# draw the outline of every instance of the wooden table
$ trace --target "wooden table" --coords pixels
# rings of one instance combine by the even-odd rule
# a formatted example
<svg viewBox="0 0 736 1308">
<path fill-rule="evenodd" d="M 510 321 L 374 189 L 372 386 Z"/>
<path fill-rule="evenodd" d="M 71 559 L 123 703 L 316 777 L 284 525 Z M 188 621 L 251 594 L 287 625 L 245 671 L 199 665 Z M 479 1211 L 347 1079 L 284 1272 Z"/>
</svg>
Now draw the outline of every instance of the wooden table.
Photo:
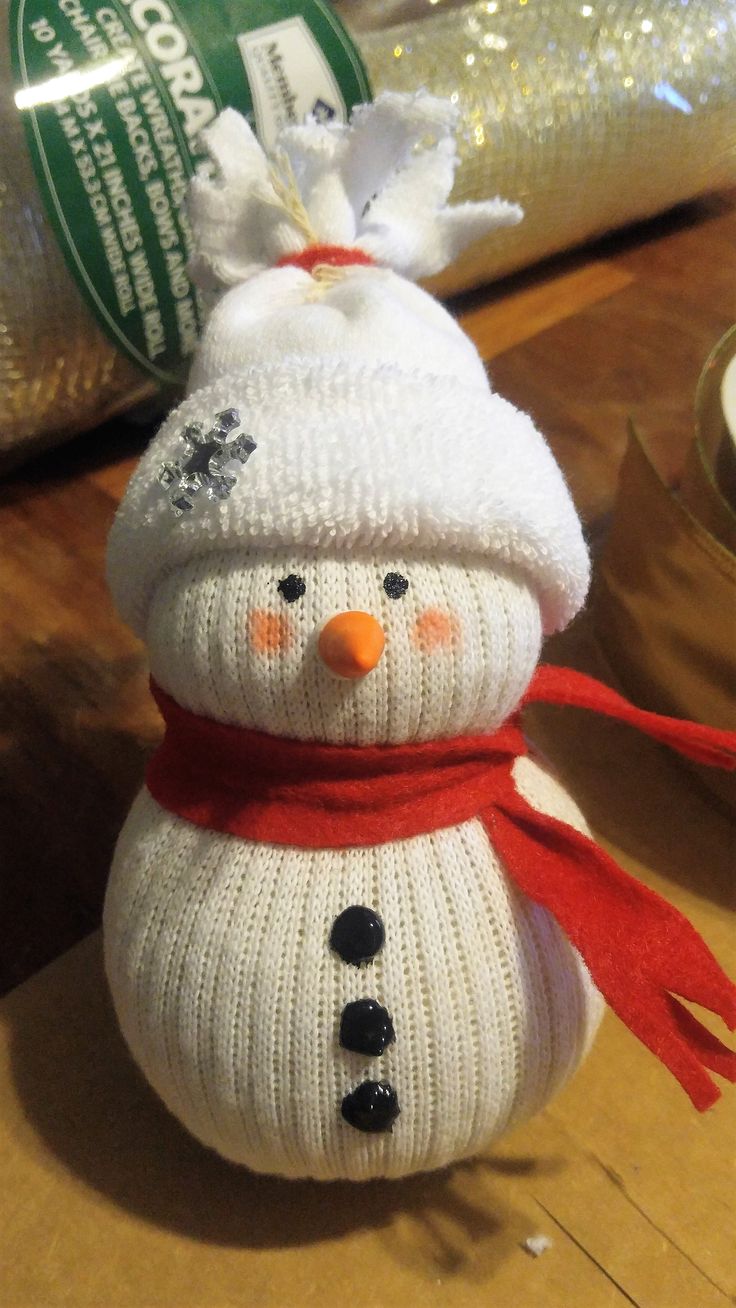
<svg viewBox="0 0 736 1308">
<path fill-rule="evenodd" d="M 734 1097 L 699 1117 L 669 1076 L 610 1014 L 586 1066 L 550 1108 L 475 1162 L 404 1182 L 322 1186 L 257 1178 L 203 1151 L 166 1113 L 134 1071 L 117 1032 L 102 977 L 98 934 L 79 940 L 96 926 L 112 845 L 159 727 L 148 700 L 143 652 L 112 612 L 102 577 L 104 541 L 114 509 L 143 442 L 142 433 L 117 423 L 17 472 L 2 488 L 0 593 L 6 625 L 0 651 L 6 811 L 3 818 L 3 930 L 0 936 L 3 1054 L 0 1076 L 0 1303 L 3 1308 L 250 1308 L 367 1307 L 609 1308 L 723 1308 L 736 1297 Z M 457 306 L 502 392 L 532 412 L 556 449 L 595 540 L 606 526 L 629 413 L 637 418 L 667 476 L 675 476 L 690 437 L 693 391 L 703 360 L 734 315 L 734 197 L 716 197 L 466 298 Z M 534 730 L 607 846 L 626 867 L 687 911 L 726 967 L 736 972 L 733 829 L 727 817 L 672 758 L 628 731 L 548 711 Z M 584 622 L 552 654 L 595 666 Z M 522 1247 L 536 1233 L 553 1241 L 538 1259 Z"/>
</svg>

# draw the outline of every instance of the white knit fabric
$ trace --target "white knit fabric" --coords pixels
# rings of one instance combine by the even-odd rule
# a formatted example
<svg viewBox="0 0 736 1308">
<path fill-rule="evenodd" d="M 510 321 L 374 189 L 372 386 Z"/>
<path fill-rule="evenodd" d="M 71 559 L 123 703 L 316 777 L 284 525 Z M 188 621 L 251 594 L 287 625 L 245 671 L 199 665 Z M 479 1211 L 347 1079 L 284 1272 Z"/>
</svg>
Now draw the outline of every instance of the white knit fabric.
<svg viewBox="0 0 736 1308">
<path fill-rule="evenodd" d="M 165 812 L 144 791 L 131 812 L 118 846 L 105 909 L 107 969 L 122 1028 L 138 1062 L 165 1102 L 204 1143 L 257 1170 L 321 1177 L 395 1176 L 440 1165 L 480 1148 L 511 1124 L 538 1109 L 569 1076 L 586 1049 L 600 1016 L 600 1001 L 577 955 L 547 914 L 511 886 L 480 822 L 368 849 L 312 851 L 247 842 L 199 829 Z M 294 737 L 361 743 L 440 737 L 498 725 L 518 702 L 536 663 L 542 634 L 538 603 L 526 582 L 512 571 L 460 560 L 443 563 L 385 555 L 349 560 L 316 552 L 312 556 L 213 554 L 169 573 L 154 593 L 146 631 L 153 674 L 178 702 L 203 716 Z M 357 608 L 375 614 L 386 632 L 386 649 L 376 669 L 358 683 L 341 681 L 320 661 L 314 639 L 332 613 Z M 379 1058 L 365 1058 L 341 1049 L 336 1035 L 343 1006 L 362 995 L 375 998 L 393 1014 L 397 1041 Z M 389 1079 L 399 1095 L 401 1114 L 392 1134 L 369 1137 L 349 1126 L 340 1115 L 341 1098 L 365 1077 Z M 334 917 L 353 903 L 372 907 L 385 923 L 386 943 L 373 962 L 359 970 L 345 964 L 328 946 Z M 517 765 L 523 791 L 536 806 L 584 828 L 575 806 L 537 764 L 522 759 Z M 302 578 L 304 594 L 287 603 L 278 584 L 289 575 Z M 397 573 L 408 583 L 403 595 L 392 599 L 382 582 Z"/>
<path fill-rule="evenodd" d="M 508 881 L 479 822 L 371 849 L 314 852 L 254 843 L 200 830 L 164 812 L 144 791 L 133 808 L 118 845 L 105 908 L 106 966 L 122 1030 L 141 1068 L 168 1107 L 204 1143 L 257 1171 L 318 1179 L 392 1177 L 438 1167 L 478 1151 L 508 1127 L 537 1111 L 563 1085 L 586 1051 L 601 1016 L 601 1002 L 582 963 L 549 915 L 519 894 Z M 376 998 L 392 1014 L 397 1037 L 380 1058 L 368 1058 L 339 1048 L 339 1017 L 346 1003 L 363 996 Z M 327 945 L 336 914 L 354 903 L 375 908 L 385 924 L 386 942 L 375 960 L 359 969 L 345 964 Z M 342 1098 L 365 1078 L 387 1078 L 397 1091 L 401 1111 L 392 1133 L 367 1135 L 352 1128 L 339 1114 Z M 524 760 L 516 766 L 530 802 L 577 825 L 583 825 L 568 797 L 534 764 Z"/>
<path fill-rule="evenodd" d="M 153 677 L 178 703 L 201 716 L 291 738 L 362 744 L 424 740 L 496 728 L 513 711 L 527 686 L 539 656 L 541 629 L 539 606 L 527 584 L 510 570 L 454 561 L 438 565 L 426 557 L 372 556 L 355 559 L 321 551 L 304 554 L 247 555 L 222 553 L 191 561 L 167 575 L 154 593 L 145 634 Z M 385 653 L 371 675 L 349 684 L 332 674 L 318 654 L 317 637 L 325 622 L 336 613 L 357 609 L 377 616 L 386 635 Z M 298 601 L 286 604 L 278 588 L 281 579 L 299 575 L 306 589 Z M 382 582 L 393 573 L 403 576 L 409 586 L 402 597 L 390 598 Z"/>
<path fill-rule="evenodd" d="M 447 208 L 455 161 L 451 110 L 426 97 L 386 97 L 344 126 L 289 129 L 280 145 L 290 163 L 275 172 L 241 119 L 227 111 L 209 134 L 217 175 L 197 178 L 191 196 L 199 281 L 223 292 L 210 317 L 185 400 L 167 419 L 130 482 L 109 540 L 109 579 L 119 609 L 148 645 L 154 678 L 184 707 L 209 718 L 291 738 L 358 744 L 428 740 L 495 728 L 516 708 L 534 671 L 543 632 L 562 628 L 584 602 L 589 563 L 574 505 L 551 453 L 530 418 L 491 391 L 476 352 L 444 309 L 396 274 L 433 271 L 473 234 L 517 215 L 501 203 Z M 368 849 L 308 850 L 246 841 L 196 827 L 162 810 L 144 790 L 120 835 L 105 906 L 105 953 L 113 1000 L 132 1053 L 164 1101 L 202 1141 L 255 1170 L 318 1178 L 400 1176 L 469 1155 L 549 1100 L 583 1056 L 600 1017 L 601 1002 L 580 959 L 551 918 L 514 889 L 480 821 Z M 191 422 L 209 430 L 219 411 L 232 408 L 256 443 L 228 498 L 213 502 L 199 488 L 190 511 L 176 518 L 158 473 L 188 455 L 180 433 Z M 377 666 L 356 681 L 339 679 L 319 655 L 319 634 L 330 619 L 351 609 L 370 614 L 382 627 L 386 644 Z M 397 1039 L 378 1057 L 348 1053 L 337 1038 L 343 1008 L 358 997 L 374 998 L 392 1014 Z M 332 923 L 351 904 L 373 909 L 385 923 L 385 945 L 359 970 L 329 948 Z M 366 1079 L 392 1084 L 401 1109 L 393 1131 L 367 1135 L 341 1116 L 342 1098 Z M 391 266 L 321 273 L 267 265 L 315 240 L 358 245 Z M 582 828 L 581 816 L 556 783 L 526 758 L 516 764 L 517 783 L 533 804 Z"/>
</svg>

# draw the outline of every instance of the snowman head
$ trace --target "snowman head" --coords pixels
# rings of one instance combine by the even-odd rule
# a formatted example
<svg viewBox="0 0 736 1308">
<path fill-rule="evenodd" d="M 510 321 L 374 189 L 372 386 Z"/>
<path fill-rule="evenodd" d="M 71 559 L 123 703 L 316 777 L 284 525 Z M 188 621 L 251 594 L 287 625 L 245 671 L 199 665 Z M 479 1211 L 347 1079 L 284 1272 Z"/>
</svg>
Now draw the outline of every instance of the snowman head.
<svg viewBox="0 0 736 1308">
<path fill-rule="evenodd" d="M 537 664 L 543 624 L 537 596 L 519 569 L 480 558 L 435 558 L 422 552 L 404 553 L 292 549 L 273 552 L 218 552 L 193 559 L 164 576 L 153 592 L 145 628 L 153 677 L 178 703 L 202 716 L 292 738 L 359 744 L 424 740 L 495 728 L 514 710 Z"/>
<path fill-rule="evenodd" d="M 196 392 L 171 414 L 133 475 L 110 536 L 109 578 L 119 609 L 149 646 L 153 676 L 179 703 L 206 716 L 292 737 L 359 742 L 418 739 L 493 728 L 515 708 L 535 667 L 542 633 L 562 628 L 584 600 L 589 564 L 577 516 L 557 464 L 529 417 L 483 386 L 401 368 L 337 359 L 316 363 L 287 358 L 274 365 L 227 376 Z M 165 470 L 181 466 L 193 425 L 209 435 L 224 412 L 241 422 L 231 436 L 248 454 L 246 462 L 211 460 L 231 482 L 223 499 L 201 490 L 178 512 L 179 487 L 166 484 Z"/>
<path fill-rule="evenodd" d="M 588 558 L 574 506 L 551 452 L 529 417 L 492 392 L 477 352 L 448 312 L 407 279 L 438 271 L 469 240 L 520 215 L 503 200 L 449 206 L 456 159 L 453 107 L 430 97 L 386 95 L 354 112 L 350 124 L 306 125 L 285 130 L 275 171 L 242 118 L 226 110 L 207 135 L 216 170 L 193 181 L 189 209 L 198 251 L 192 268 L 200 284 L 218 292 L 192 372 L 189 395 L 164 423 L 131 480 L 110 536 L 108 576 L 120 612 L 149 644 L 154 677 L 182 705 L 213 718 L 295 737 L 358 742 L 423 739 L 496 726 L 518 704 L 538 658 L 541 633 L 561 629 L 583 603 L 588 581 Z"/>
</svg>

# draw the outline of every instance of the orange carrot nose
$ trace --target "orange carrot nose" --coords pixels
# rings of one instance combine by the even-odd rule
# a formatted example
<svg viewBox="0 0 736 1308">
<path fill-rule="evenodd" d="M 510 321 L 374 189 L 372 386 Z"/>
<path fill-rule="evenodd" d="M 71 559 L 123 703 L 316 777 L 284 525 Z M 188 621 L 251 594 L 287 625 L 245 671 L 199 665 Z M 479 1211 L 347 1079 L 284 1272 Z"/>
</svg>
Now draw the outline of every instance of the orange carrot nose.
<svg viewBox="0 0 736 1308">
<path fill-rule="evenodd" d="M 379 622 L 370 614 L 359 611 L 342 612 L 330 619 L 321 631 L 318 646 L 320 656 L 331 671 L 343 678 L 356 679 L 364 676 L 376 667 L 382 655 L 385 643 L 385 634 Z"/>
</svg>

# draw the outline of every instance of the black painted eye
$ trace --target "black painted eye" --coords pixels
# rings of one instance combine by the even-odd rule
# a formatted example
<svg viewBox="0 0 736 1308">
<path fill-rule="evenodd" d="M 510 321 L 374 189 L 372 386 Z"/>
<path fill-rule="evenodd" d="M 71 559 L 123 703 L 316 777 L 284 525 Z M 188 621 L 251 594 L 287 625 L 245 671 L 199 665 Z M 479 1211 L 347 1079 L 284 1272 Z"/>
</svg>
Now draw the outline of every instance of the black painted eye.
<svg viewBox="0 0 736 1308">
<path fill-rule="evenodd" d="M 303 596 L 306 590 L 306 584 L 302 578 L 294 574 L 291 574 L 278 582 L 278 590 L 284 600 L 290 604 L 295 602 Z"/>
<path fill-rule="evenodd" d="M 401 598 L 407 592 L 409 584 L 408 580 L 400 574 L 395 572 L 390 572 L 384 577 L 383 586 L 386 593 L 390 598 L 395 599 Z"/>
</svg>

